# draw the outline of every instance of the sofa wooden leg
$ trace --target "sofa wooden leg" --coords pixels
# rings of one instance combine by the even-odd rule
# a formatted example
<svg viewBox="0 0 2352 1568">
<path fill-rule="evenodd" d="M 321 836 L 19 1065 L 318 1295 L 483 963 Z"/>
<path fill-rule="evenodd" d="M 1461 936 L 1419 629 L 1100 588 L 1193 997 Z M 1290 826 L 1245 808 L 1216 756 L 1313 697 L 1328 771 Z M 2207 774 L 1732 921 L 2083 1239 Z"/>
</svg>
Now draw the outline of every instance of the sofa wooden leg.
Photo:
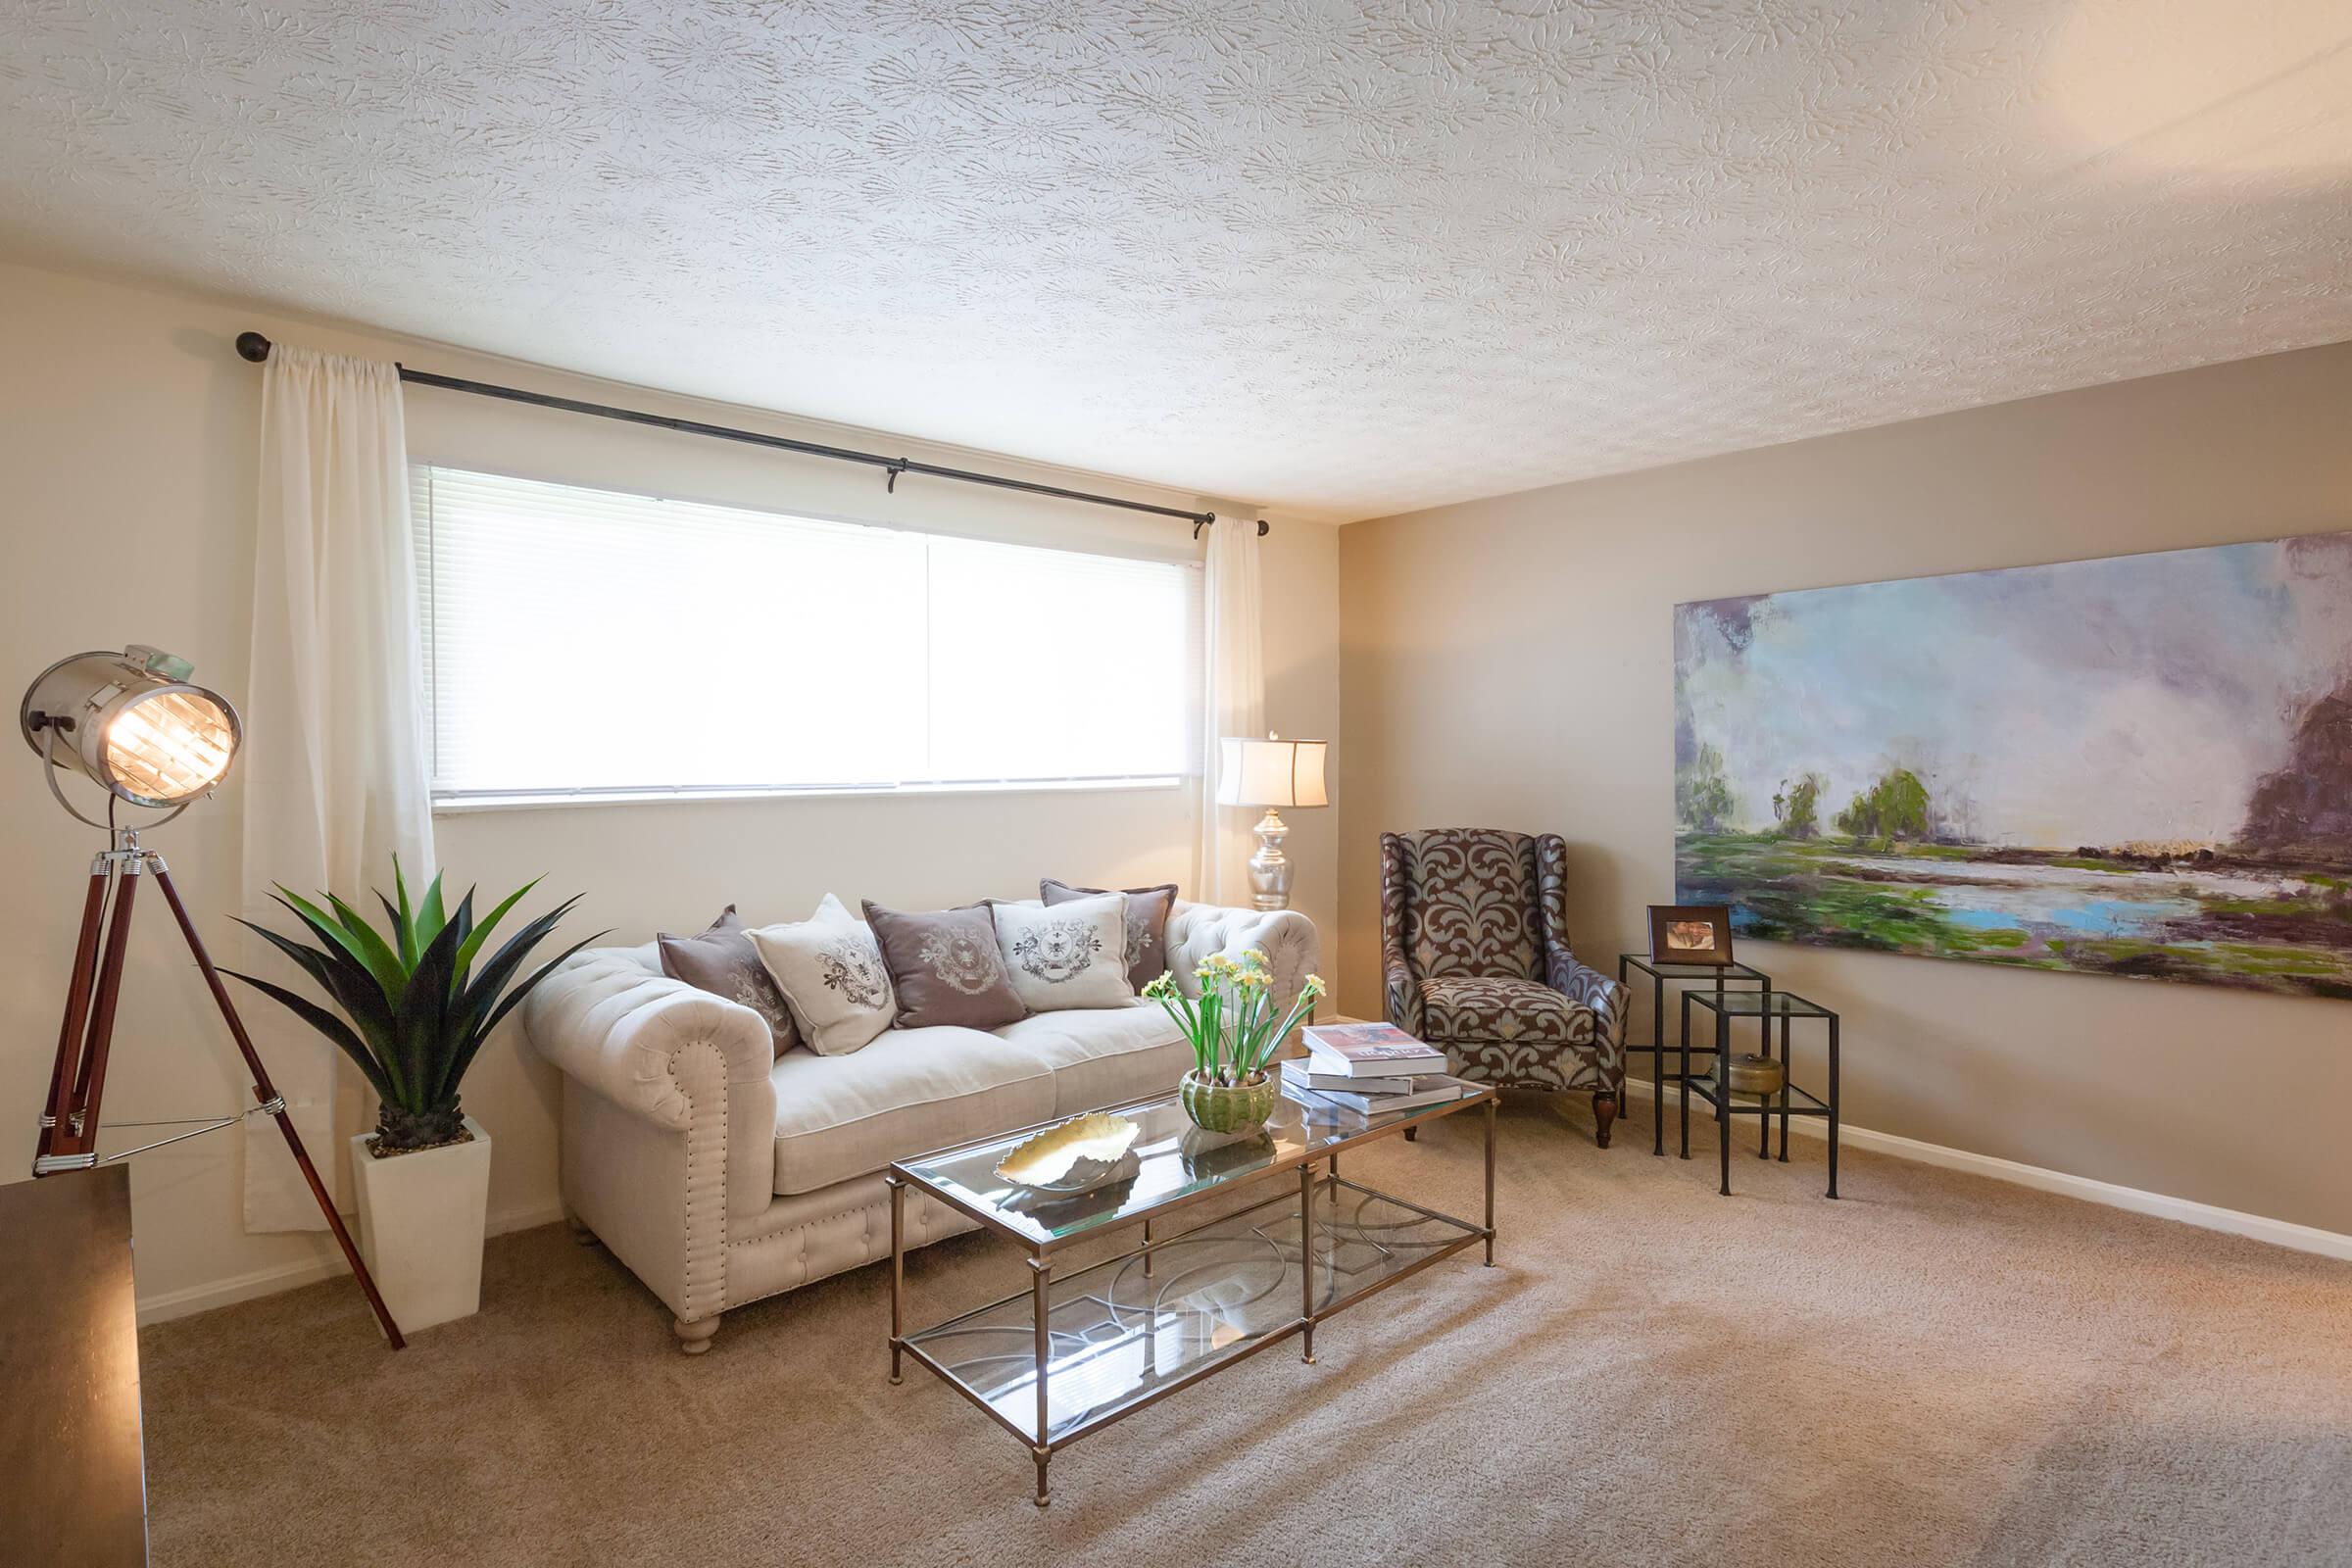
<svg viewBox="0 0 2352 1568">
<path fill-rule="evenodd" d="M 1404 1129 L 1403 1135 L 1405 1142 L 1413 1142 L 1417 1141 L 1418 1126 L 1409 1126 Z"/>
<path fill-rule="evenodd" d="M 576 1244 L 585 1247 L 597 1245 L 598 1238 L 585 1222 L 576 1215 L 567 1213 L 564 1218 Z"/>
<path fill-rule="evenodd" d="M 1610 1146 L 1612 1125 L 1618 1113 L 1619 1102 L 1616 1094 L 1604 1089 L 1593 1091 L 1592 1105 L 1596 1128 L 1596 1141 L 1599 1148 L 1606 1149 Z"/>
<path fill-rule="evenodd" d="M 700 1355 L 710 1349 L 720 1321 L 718 1314 L 708 1318 L 697 1320 L 677 1319 L 673 1321 L 673 1330 L 679 1340 L 682 1352 L 691 1355 Z"/>
</svg>

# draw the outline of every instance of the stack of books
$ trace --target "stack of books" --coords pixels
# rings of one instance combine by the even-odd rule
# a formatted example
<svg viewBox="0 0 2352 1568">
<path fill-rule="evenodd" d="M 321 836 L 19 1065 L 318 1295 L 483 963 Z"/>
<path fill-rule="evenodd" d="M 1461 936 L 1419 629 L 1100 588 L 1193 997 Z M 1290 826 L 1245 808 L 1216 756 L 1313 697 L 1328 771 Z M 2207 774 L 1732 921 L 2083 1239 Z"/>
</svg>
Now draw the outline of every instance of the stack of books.
<svg viewBox="0 0 2352 1568">
<path fill-rule="evenodd" d="M 1328 1103 L 1369 1114 L 1408 1109 L 1454 1100 L 1465 1086 L 1448 1074 L 1445 1053 L 1386 1023 L 1310 1025 L 1300 1032 L 1309 1056 L 1280 1063 L 1285 1091 L 1307 1104 Z"/>
</svg>

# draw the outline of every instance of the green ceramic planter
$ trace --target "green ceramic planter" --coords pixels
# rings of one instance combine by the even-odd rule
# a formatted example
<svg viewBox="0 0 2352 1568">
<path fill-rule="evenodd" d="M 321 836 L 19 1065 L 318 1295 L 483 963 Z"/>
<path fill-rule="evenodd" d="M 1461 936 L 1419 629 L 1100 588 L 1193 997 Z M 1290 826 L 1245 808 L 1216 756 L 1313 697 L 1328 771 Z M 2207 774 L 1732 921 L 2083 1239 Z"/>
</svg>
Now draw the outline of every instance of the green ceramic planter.
<svg viewBox="0 0 2352 1568">
<path fill-rule="evenodd" d="M 1261 1073 L 1239 1086 L 1225 1086 L 1200 1079 L 1196 1072 L 1188 1071 L 1180 1082 L 1180 1101 L 1195 1125 L 1212 1133 L 1242 1133 L 1260 1129 L 1272 1113 L 1279 1095 L 1279 1085 L 1272 1073 Z"/>
</svg>

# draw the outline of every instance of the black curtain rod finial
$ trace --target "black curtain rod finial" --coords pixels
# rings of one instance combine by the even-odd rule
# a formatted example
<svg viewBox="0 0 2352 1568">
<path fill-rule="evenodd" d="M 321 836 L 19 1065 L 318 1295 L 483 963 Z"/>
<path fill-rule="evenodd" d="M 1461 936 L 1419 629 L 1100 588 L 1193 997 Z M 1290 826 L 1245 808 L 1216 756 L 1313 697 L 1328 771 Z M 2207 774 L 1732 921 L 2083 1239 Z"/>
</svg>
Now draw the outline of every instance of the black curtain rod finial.
<svg viewBox="0 0 2352 1568">
<path fill-rule="evenodd" d="M 233 344 L 240 357 L 249 362 L 259 364 L 266 362 L 270 356 L 272 346 L 270 340 L 258 332 L 248 330 L 239 334 Z"/>
</svg>

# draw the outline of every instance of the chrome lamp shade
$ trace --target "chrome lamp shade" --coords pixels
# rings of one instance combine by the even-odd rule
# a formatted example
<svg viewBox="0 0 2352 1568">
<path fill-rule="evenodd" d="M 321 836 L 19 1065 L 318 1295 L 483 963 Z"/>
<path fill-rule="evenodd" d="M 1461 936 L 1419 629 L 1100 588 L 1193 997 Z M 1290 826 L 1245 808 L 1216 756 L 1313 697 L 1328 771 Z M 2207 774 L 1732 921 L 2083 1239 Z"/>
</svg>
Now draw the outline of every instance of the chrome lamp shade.
<svg viewBox="0 0 2352 1568">
<path fill-rule="evenodd" d="M 233 707 L 218 694 L 186 681 L 193 668 L 186 662 L 146 646 L 134 645 L 122 651 L 78 654 L 52 665 L 33 681 L 20 708 L 20 728 L 28 745 L 57 767 L 78 772 L 127 803 L 152 808 L 177 808 L 217 786 L 228 772 L 241 741 L 241 725 Z"/>
</svg>

